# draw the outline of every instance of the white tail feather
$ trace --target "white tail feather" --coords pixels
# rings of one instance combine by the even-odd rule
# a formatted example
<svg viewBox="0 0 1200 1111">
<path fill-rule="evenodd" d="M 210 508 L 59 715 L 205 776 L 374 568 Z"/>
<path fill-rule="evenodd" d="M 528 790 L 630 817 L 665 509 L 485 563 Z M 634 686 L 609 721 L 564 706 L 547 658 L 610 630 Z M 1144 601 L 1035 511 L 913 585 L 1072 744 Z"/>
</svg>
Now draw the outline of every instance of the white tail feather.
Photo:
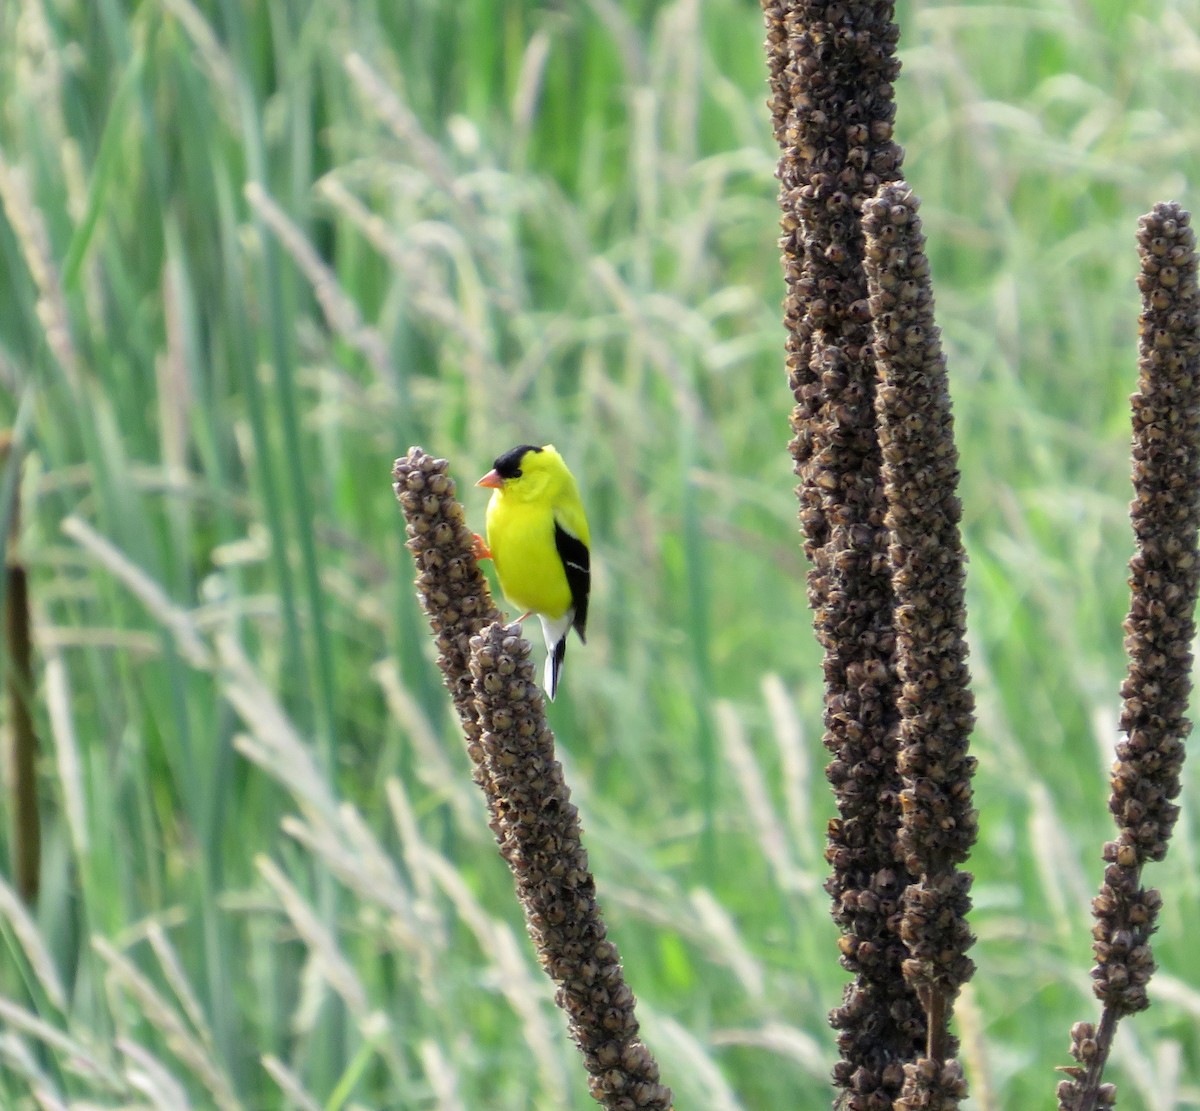
<svg viewBox="0 0 1200 1111">
<path fill-rule="evenodd" d="M 553 701 L 555 697 L 562 670 L 562 663 L 567 635 L 571 629 L 575 611 L 572 609 L 558 619 L 549 619 L 543 615 L 538 615 L 542 627 L 547 649 L 547 656 L 544 670 L 543 687 L 548 698 Z"/>
</svg>

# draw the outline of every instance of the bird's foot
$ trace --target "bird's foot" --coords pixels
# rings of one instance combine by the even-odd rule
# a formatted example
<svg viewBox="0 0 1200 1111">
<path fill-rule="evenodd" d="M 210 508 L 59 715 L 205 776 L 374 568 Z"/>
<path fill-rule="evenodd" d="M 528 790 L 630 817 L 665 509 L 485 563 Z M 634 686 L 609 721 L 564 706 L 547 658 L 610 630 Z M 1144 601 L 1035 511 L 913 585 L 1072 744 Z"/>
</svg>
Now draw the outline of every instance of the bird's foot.
<svg viewBox="0 0 1200 1111">
<path fill-rule="evenodd" d="M 479 561 L 494 558 L 487 543 L 481 535 L 476 533 L 472 535 L 474 539 L 473 550 L 474 557 Z"/>
</svg>

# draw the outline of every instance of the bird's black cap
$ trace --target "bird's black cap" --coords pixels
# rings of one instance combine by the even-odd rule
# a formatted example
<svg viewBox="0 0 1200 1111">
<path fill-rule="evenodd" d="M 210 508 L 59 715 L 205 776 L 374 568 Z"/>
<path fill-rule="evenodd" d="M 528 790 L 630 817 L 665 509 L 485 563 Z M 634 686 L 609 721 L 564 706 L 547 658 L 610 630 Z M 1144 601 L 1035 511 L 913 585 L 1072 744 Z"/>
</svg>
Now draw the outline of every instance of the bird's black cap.
<svg viewBox="0 0 1200 1111">
<path fill-rule="evenodd" d="M 528 452 L 542 452 L 542 447 L 527 444 L 515 447 L 498 457 L 494 462 L 494 470 L 502 479 L 511 479 L 519 477 L 522 472 L 520 466 L 521 461 Z"/>
</svg>

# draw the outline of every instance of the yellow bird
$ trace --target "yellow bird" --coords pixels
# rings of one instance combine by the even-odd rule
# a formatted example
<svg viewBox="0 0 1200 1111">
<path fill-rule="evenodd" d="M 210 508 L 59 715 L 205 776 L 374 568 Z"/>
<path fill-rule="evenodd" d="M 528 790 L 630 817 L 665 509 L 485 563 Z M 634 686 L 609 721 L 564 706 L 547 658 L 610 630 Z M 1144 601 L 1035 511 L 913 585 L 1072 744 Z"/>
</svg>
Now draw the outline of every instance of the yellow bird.
<svg viewBox="0 0 1200 1111">
<path fill-rule="evenodd" d="M 541 622 L 548 651 L 543 686 L 551 701 L 555 696 L 565 655 L 567 636 L 573 626 L 585 642 L 590 580 L 589 528 L 575 479 L 554 446 L 518 445 L 500 456 L 476 485 L 493 489 L 486 513 L 487 543 L 477 537 L 477 556 L 494 560 L 501 589 L 511 604 L 525 612 L 520 621 L 535 613 Z"/>
</svg>

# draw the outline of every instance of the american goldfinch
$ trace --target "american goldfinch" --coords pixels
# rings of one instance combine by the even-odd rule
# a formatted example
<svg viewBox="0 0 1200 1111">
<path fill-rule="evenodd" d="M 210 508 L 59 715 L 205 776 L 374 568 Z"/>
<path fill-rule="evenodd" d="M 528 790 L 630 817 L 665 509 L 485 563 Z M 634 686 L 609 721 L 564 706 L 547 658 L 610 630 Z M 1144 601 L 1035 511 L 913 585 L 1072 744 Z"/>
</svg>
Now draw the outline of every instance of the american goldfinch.
<svg viewBox="0 0 1200 1111">
<path fill-rule="evenodd" d="M 523 618 L 535 613 L 541 622 L 548 651 L 543 686 L 550 700 L 555 698 L 571 627 L 585 640 L 590 579 L 589 528 L 575 479 L 554 446 L 519 445 L 495 459 L 493 468 L 476 483 L 493 490 L 486 512 L 487 543 L 477 540 L 477 556 L 493 559 L 501 588 L 509 602 L 525 612 Z"/>
</svg>

